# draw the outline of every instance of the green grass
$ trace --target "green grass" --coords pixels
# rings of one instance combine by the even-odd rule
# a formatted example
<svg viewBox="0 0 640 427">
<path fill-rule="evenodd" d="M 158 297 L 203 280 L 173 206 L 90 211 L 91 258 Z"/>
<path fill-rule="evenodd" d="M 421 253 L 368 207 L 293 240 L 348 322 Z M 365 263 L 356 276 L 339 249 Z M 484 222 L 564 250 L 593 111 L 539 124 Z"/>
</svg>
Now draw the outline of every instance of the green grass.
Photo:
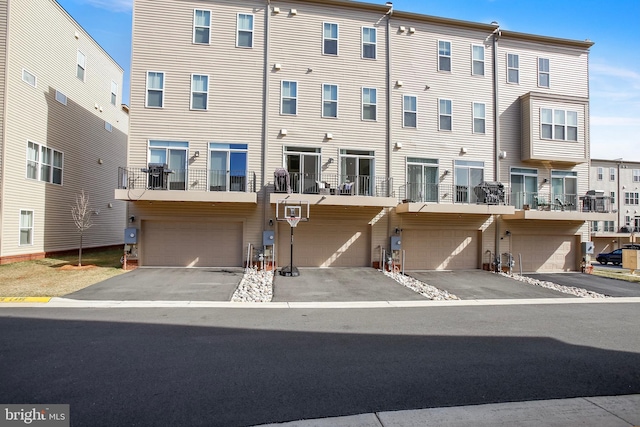
<svg viewBox="0 0 640 427">
<path fill-rule="evenodd" d="M 0 265 L 0 296 L 5 297 L 40 296 L 62 296 L 120 274 L 125 273 L 120 263 L 122 249 L 83 252 L 82 267 L 77 267 L 78 254 L 54 257 L 38 260 Z"/>
</svg>

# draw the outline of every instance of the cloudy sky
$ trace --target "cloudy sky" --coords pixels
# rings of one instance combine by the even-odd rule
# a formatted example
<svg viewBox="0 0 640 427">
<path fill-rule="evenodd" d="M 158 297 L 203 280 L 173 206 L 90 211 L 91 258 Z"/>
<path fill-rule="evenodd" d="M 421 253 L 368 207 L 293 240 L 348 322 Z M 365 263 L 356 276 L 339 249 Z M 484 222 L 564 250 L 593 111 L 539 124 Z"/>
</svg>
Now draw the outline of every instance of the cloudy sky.
<svg viewBox="0 0 640 427">
<path fill-rule="evenodd" d="M 602 159 L 622 159 L 640 161 L 640 0 L 535 0 L 449 0 L 445 2 L 432 0 L 393 0 L 394 8 L 398 10 L 484 23 L 499 21 L 501 28 L 513 31 L 579 40 L 588 39 L 597 43 L 591 48 L 590 61 L 591 131 L 591 157 Z M 127 80 L 130 62 L 132 0 L 57 0 L 61 5 L 100 43 L 125 70 L 125 80 Z M 129 84 L 124 82 L 124 102 L 128 103 Z M 375 1 L 367 2 L 384 4 L 387 0 Z"/>
</svg>

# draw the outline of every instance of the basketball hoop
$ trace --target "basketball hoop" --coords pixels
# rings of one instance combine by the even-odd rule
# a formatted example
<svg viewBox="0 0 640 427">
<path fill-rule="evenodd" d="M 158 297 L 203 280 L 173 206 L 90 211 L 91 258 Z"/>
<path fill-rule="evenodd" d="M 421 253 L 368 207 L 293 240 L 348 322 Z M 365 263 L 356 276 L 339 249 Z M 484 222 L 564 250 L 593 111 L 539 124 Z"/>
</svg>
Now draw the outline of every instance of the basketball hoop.
<svg viewBox="0 0 640 427">
<path fill-rule="evenodd" d="M 301 219 L 301 217 L 289 217 L 285 219 L 289 224 L 292 227 L 296 227 L 298 223 Z"/>
</svg>

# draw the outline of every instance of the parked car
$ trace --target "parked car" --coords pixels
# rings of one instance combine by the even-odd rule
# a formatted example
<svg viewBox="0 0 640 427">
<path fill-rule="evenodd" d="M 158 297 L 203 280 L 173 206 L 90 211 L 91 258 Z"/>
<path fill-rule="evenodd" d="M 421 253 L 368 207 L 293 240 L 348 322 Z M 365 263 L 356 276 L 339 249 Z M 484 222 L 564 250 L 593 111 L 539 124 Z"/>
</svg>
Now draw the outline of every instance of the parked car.
<svg viewBox="0 0 640 427">
<path fill-rule="evenodd" d="M 611 252 L 605 253 L 599 253 L 596 259 L 599 263 L 605 265 L 610 262 L 615 265 L 620 265 L 622 262 L 622 249 L 640 250 L 640 245 L 636 244 L 627 244 L 621 249 L 617 249 Z"/>
</svg>

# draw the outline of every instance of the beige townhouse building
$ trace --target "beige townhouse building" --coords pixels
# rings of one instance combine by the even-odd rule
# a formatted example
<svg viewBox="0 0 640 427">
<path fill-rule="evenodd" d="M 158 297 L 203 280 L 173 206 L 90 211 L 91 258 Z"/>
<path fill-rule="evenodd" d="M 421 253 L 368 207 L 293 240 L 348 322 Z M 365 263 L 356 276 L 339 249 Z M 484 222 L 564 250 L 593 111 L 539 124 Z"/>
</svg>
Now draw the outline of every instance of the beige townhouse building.
<svg viewBox="0 0 640 427">
<path fill-rule="evenodd" d="M 591 187 L 604 197 L 610 197 L 615 217 L 608 220 L 593 220 L 590 225 L 591 239 L 594 243 L 596 253 L 612 251 L 632 242 L 638 242 L 640 233 L 640 162 L 620 159 L 611 160 L 599 159 L 591 159 L 590 170 L 590 177 Z"/>
<path fill-rule="evenodd" d="M 323 1 L 209 1 L 137 0 L 134 5 L 129 162 L 120 169 L 115 198 L 129 202 L 129 221 L 139 265 L 200 266 L 238 266 L 252 257 L 249 245 L 261 251 L 265 243 L 274 242 L 277 265 L 289 264 L 290 227 L 282 218 L 284 204 L 299 204 L 307 221 L 296 226 L 294 259 L 297 266 L 340 267 L 379 265 L 384 250 L 410 269 L 490 269 L 495 260 L 506 261 L 509 253 L 523 271 L 565 271 L 578 269 L 582 258 L 581 244 L 589 239 L 589 221 L 613 219 L 608 199 L 590 200 L 589 191 L 589 122 L 588 55 L 592 42 L 568 40 L 501 30 L 497 24 L 474 23 L 393 10 L 393 6 L 337 0 Z"/>
<path fill-rule="evenodd" d="M 118 166 L 126 161 L 126 145 L 128 126 L 128 115 L 121 104 L 123 70 L 55 0 L 2 0 L 0 4 L 0 263 L 43 257 L 46 253 L 76 249 L 79 245 L 79 235 L 72 219 L 71 208 L 75 203 L 75 196 L 84 190 L 89 197 L 96 224 L 85 233 L 83 246 L 87 248 L 122 244 L 127 204 L 114 198 L 113 189 Z"/>
</svg>

